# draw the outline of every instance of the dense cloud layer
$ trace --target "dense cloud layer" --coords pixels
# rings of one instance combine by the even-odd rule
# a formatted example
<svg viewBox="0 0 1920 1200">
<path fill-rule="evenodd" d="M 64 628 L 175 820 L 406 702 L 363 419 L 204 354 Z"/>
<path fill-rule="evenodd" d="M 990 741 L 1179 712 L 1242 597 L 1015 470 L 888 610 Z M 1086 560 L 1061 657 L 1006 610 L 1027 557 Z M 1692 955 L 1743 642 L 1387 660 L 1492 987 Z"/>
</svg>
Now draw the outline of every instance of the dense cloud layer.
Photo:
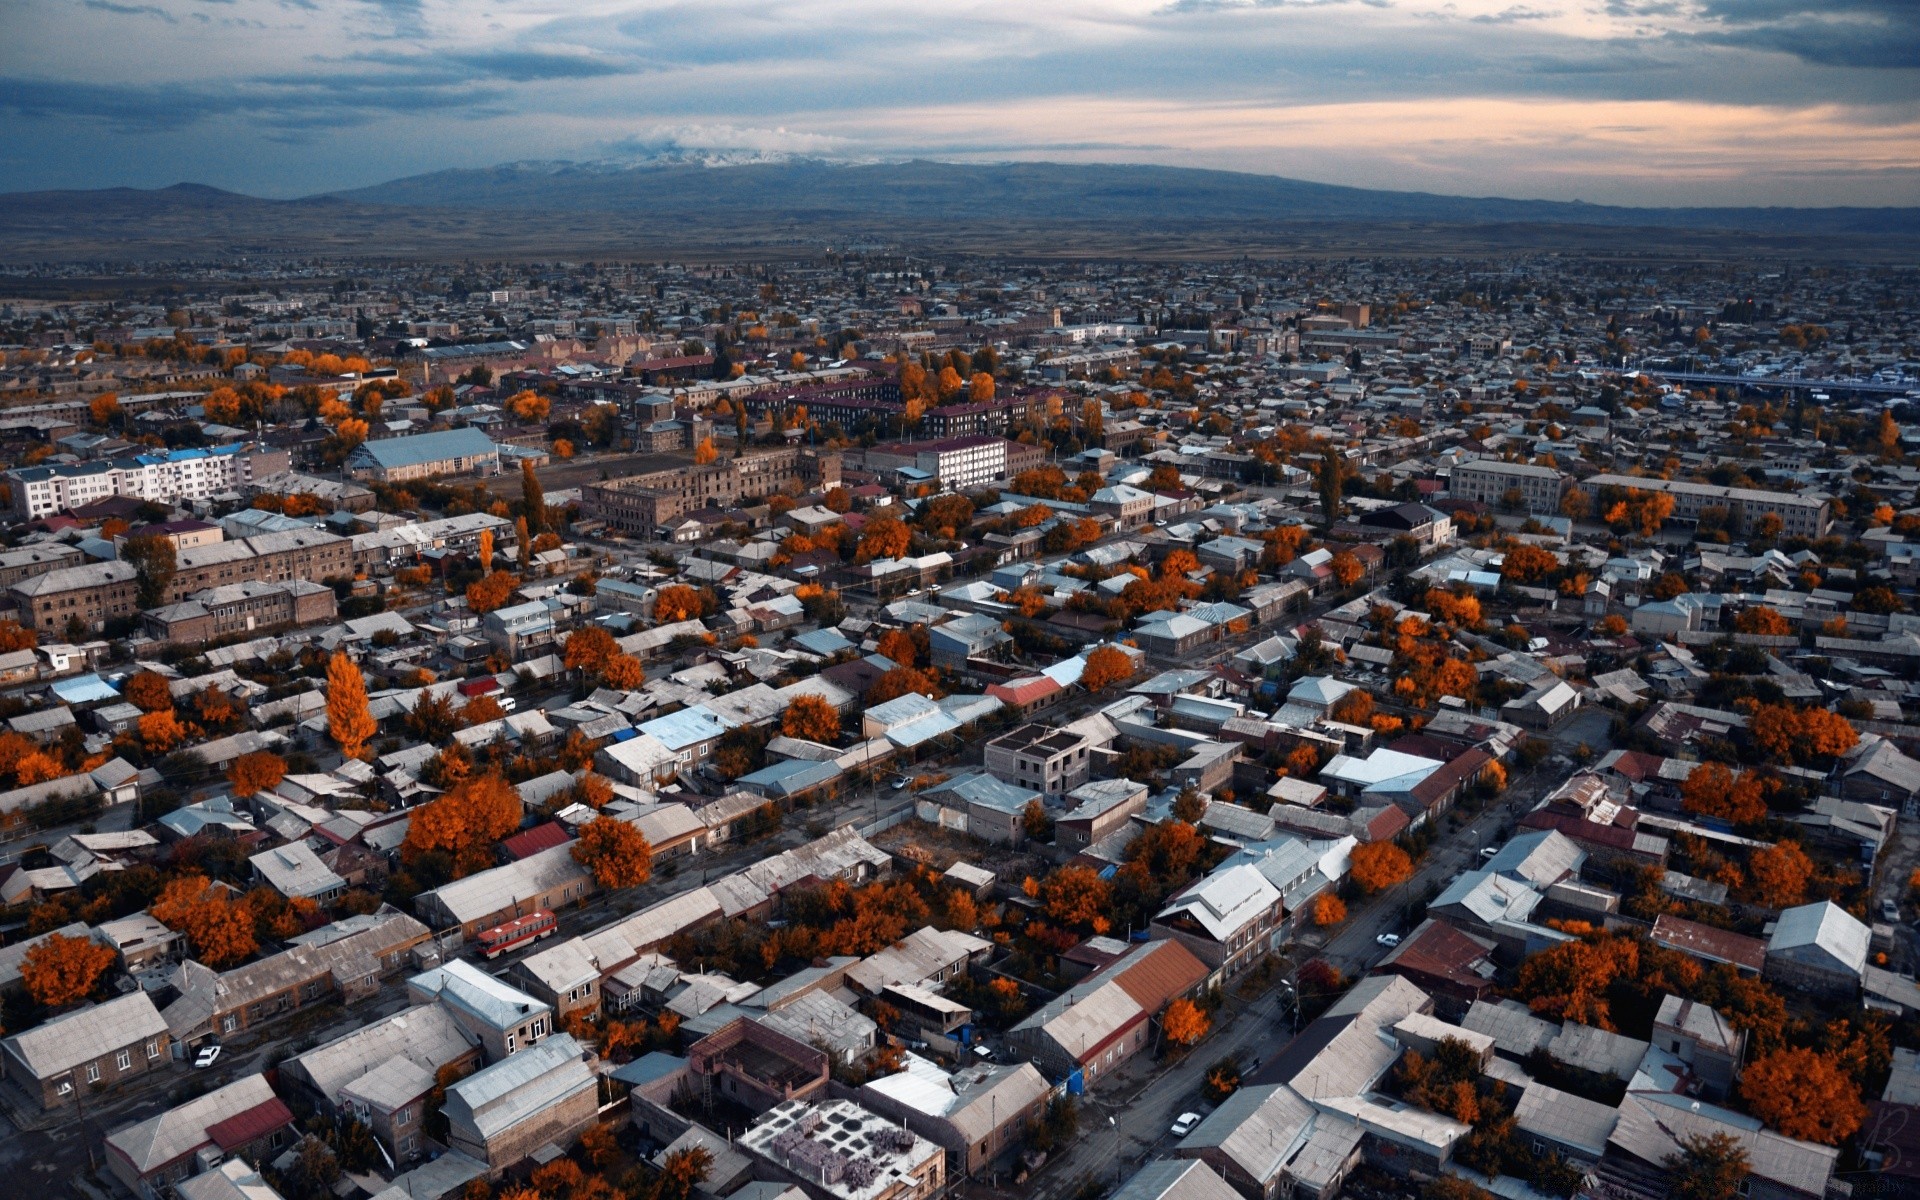
<svg viewBox="0 0 1920 1200">
<path fill-rule="evenodd" d="M 531 0 L 84 0 L 15 0 L 0 53 L 0 189 L 204 181 L 260 194 L 287 195 L 355 186 L 422 171 L 527 158 L 600 158 L 676 147 L 868 157 L 1048 158 L 1227 167 L 1369 186 L 1628 203 L 1920 204 L 1920 7 L 1908 0 L 1068 0 L 960 3 L 588 0 L 563 5 Z"/>
</svg>

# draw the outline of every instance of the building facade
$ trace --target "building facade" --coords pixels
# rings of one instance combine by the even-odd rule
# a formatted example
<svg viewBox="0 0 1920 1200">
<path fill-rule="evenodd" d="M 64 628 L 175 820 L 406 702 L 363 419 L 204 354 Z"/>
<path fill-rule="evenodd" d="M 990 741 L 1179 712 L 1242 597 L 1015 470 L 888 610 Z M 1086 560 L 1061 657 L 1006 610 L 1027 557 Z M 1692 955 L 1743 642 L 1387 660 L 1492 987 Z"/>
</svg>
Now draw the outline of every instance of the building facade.
<svg viewBox="0 0 1920 1200">
<path fill-rule="evenodd" d="M 586 486 L 583 495 L 583 515 L 616 529 L 652 535 L 666 522 L 703 508 L 737 506 L 743 499 L 784 492 L 825 490 L 840 484 L 840 457 L 837 451 L 791 448 L 740 456 L 705 464 L 693 464 Z"/>
<path fill-rule="evenodd" d="M 1508 502 L 1508 493 L 1518 491 L 1522 502 L 1520 507 L 1535 515 L 1558 514 L 1564 492 L 1565 476 L 1555 469 L 1528 464 L 1483 459 L 1460 463 L 1452 468 L 1448 490 L 1454 499 L 1484 503 L 1494 507 L 1502 507 Z"/>
<path fill-rule="evenodd" d="M 12 488 L 14 513 L 23 519 L 32 520 L 110 497 L 123 496 L 167 505 L 193 501 L 236 490 L 258 478 L 291 469 L 288 453 L 245 443 L 215 448 L 158 451 L 125 458 L 73 465 L 21 467 L 8 471 L 5 476 Z"/>
</svg>

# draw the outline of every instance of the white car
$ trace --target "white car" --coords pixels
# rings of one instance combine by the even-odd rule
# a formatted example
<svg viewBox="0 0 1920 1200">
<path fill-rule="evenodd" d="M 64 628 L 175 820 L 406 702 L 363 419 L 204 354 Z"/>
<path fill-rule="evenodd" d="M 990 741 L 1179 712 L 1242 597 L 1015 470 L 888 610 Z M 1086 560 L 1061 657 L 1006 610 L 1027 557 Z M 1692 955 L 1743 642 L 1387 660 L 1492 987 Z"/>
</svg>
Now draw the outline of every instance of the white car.
<svg viewBox="0 0 1920 1200">
<path fill-rule="evenodd" d="M 1171 1131 L 1174 1136 L 1183 1138 L 1191 1132 L 1203 1118 L 1197 1113 L 1187 1112 L 1180 1115 L 1173 1124 Z"/>
<path fill-rule="evenodd" d="M 202 1049 L 196 1057 L 194 1063 L 196 1070 L 210 1067 L 216 1063 L 222 1053 L 223 1047 L 218 1044 L 213 1044 Z"/>
<path fill-rule="evenodd" d="M 1491 859 L 1499 853 L 1499 847 L 1488 846 L 1483 848 L 1479 852 L 1479 856 L 1484 859 Z"/>
<path fill-rule="evenodd" d="M 1401 939 L 1400 935 L 1393 933 L 1382 933 L 1376 936 L 1376 943 L 1382 946 L 1389 947 L 1395 947 L 1400 943 Z"/>
</svg>

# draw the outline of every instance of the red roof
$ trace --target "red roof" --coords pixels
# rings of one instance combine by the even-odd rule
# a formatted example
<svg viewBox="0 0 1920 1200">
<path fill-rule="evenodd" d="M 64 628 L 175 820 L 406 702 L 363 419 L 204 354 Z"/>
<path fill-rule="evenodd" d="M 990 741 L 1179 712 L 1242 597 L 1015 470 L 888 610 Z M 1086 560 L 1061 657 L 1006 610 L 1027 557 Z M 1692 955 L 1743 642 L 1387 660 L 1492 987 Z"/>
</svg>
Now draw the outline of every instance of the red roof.
<svg viewBox="0 0 1920 1200">
<path fill-rule="evenodd" d="M 1024 707 L 1061 690 L 1059 683 L 1050 677 L 1042 676 L 1010 684 L 991 684 L 986 690 L 987 695 L 997 698 L 1009 706 Z"/>
<path fill-rule="evenodd" d="M 534 854 L 566 844 L 571 838 L 564 827 L 555 822 L 546 822 L 503 840 L 501 846 L 512 859 L 521 860 Z"/>
<path fill-rule="evenodd" d="M 243 1147 L 293 1122 L 293 1115 L 284 1103 L 276 1097 L 208 1127 L 206 1131 L 207 1137 L 224 1151 L 231 1152 Z"/>
<path fill-rule="evenodd" d="M 1756 974 L 1764 969 L 1768 945 L 1762 940 L 1662 913 L 1656 919 L 1649 939 L 1656 944 L 1709 961 L 1728 963 Z"/>
</svg>

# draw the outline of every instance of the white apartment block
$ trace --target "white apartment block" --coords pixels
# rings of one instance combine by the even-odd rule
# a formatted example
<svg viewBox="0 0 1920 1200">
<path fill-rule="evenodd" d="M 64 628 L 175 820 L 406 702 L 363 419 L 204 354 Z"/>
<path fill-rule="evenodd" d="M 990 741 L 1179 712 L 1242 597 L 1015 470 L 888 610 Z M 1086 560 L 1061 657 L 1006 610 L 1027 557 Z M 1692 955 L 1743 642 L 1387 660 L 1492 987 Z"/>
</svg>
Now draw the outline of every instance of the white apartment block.
<svg viewBox="0 0 1920 1200">
<path fill-rule="evenodd" d="M 917 456 L 919 469 L 935 474 L 943 488 L 963 488 L 1003 478 L 1006 468 L 1006 441 L 1001 438 L 983 435 L 975 435 L 942 440 L 921 450 Z"/>
<path fill-rule="evenodd" d="M 1454 499 L 1483 503 L 1496 508 L 1502 506 L 1509 491 L 1519 491 L 1525 511 L 1537 515 L 1558 514 L 1565 486 L 1565 476 L 1556 469 L 1528 464 L 1478 458 L 1452 467 L 1448 490 Z"/>
<path fill-rule="evenodd" d="M 210 449 L 158 451 L 125 458 L 71 465 L 22 467 L 5 472 L 13 491 L 13 504 L 16 514 L 30 521 L 117 495 L 166 504 L 205 499 L 289 467 L 287 454 L 236 445 Z"/>
</svg>

